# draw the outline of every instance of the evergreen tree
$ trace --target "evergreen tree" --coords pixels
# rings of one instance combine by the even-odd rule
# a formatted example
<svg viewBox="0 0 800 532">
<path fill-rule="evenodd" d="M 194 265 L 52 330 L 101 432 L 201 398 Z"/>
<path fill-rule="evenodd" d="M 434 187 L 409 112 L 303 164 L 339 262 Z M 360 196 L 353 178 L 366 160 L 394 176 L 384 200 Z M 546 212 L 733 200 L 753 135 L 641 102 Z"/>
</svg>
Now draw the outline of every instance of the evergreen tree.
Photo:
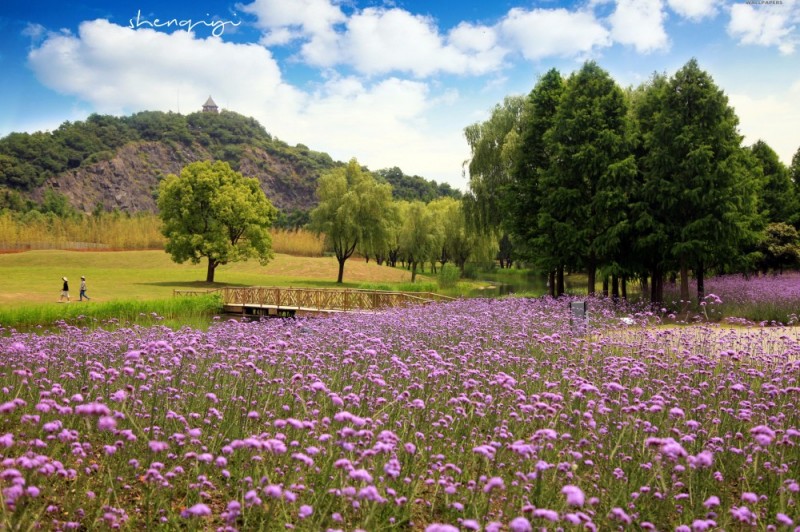
<svg viewBox="0 0 800 532">
<path fill-rule="evenodd" d="M 670 208 L 659 200 L 658 195 L 659 189 L 649 184 L 653 178 L 649 168 L 648 147 L 653 142 L 652 135 L 660 116 L 662 103 L 665 93 L 668 89 L 669 81 L 666 75 L 656 73 L 645 83 L 632 92 L 630 96 L 633 132 L 632 139 L 633 152 L 637 161 L 637 171 L 630 208 L 631 216 L 631 255 L 637 258 L 638 265 L 629 259 L 628 266 L 633 270 L 640 269 L 645 282 L 647 273 L 650 277 L 650 299 L 654 302 L 661 302 L 663 298 L 663 287 L 665 273 L 673 268 L 669 251 L 670 237 L 667 225 L 669 211 L 661 213 L 660 208 Z"/>
<path fill-rule="evenodd" d="M 542 212 L 542 203 L 545 199 L 540 176 L 549 171 L 552 149 L 545 139 L 546 133 L 553 127 L 560 100 L 564 90 L 564 81 L 557 69 L 551 69 L 541 78 L 528 96 L 520 128 L 520 143 L 506 200 L 509 217 L 508 226 L 517 245 L 517 252 L 523 257 L 532 261 L 546 272 L 559 272 L 560 283 L 555 283 L 555 277 L 550 281 L 551 295 L 560 295 L 564 293 L 563 278 L 563 267 L 565 259 L 560 252 L 560 247 L 550 223 L 552 219 Z"/>
<path fill-rule="evenodd" d="M 544 138 L 553 148 L 550 170 L 542 176 L 544 218 L 553 221 L 548 224 L 562 249 L 567 265 L 573 268 L 584 268 L 588 274 L 588 294 L 594 294 L 597 268 L 615 258 L 621 243 L 620 236 L 626 225 L 627 196 L 636 168 L 635 161 L 629 150 L 626 123 L 627 106 L 624 94 L 611 77 L 594 62 L 586 62 L 578 72 L 570 76 L 556 113 L 553 126 Z"/>
<path fill-rule="evenodd" d="M 644 195 L 652 207 L 653 216 L 652 227 L 658 238 L 667 242 L 669 255 L 679 266 L 681 281 L 681 300 L 689 302 L 688 270 L 693 269 L 697 278 L 698 300 L 704 297 L 704 274 L 707 266 L 725 255 L 737 254 L 743 243 L 753 241 L 756 235 L 757 219 L 755 208 L 756 183 L 748 169 L 737 128 L 738 120 L 724 93 L 718 89 L 709 75 L 700 69 L 694 58 L 672 77 L 666 85 L 661 84 L 653 94 L 652 121 L 640 125 L 644 133 Z"/>
<path fill-rule="evenodd" d="M 780 160 L 776 152 L 767 144 L 759 139 L 749 150 L 756 160 L 761 171 L 759 202 L 759 211 L 768 223 L 788 222 L 796 209 L 795 191 L 793 183 L 788 169 Z"/>
<path fill-rule="evenodd" d="M 788 221 L 797 228 L 800 228 L 800 147 L 793 156 L 789 171 L 793 186 L 793 194 L 796 201 Z"/>
</svg>

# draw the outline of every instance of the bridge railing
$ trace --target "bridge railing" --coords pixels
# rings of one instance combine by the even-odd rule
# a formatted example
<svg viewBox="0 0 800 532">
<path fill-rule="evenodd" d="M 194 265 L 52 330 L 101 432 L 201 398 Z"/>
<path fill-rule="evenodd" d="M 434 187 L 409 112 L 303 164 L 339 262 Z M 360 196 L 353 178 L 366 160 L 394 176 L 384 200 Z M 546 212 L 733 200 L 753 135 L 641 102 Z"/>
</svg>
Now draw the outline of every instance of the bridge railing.
<svg viewBox="0 0 800 532">
<path fill-rule="evenodd" d="M 224 306 L 272 306 L 280 308 L 287 308 L 340 311 L 361 310 L 371 310 L 455 299 L 440 294 L 399 292 L 353 289 L 299 288 L 271 287 L 225 287 L 220 289 Z"/>
<path fill-rule="evenodd" d="M 222 289 L 191 290 L 183 290 L 173 289 L 173 296 L 179 297 L 184 296 L 200 296 L 218 292 Z"/>
</svg>

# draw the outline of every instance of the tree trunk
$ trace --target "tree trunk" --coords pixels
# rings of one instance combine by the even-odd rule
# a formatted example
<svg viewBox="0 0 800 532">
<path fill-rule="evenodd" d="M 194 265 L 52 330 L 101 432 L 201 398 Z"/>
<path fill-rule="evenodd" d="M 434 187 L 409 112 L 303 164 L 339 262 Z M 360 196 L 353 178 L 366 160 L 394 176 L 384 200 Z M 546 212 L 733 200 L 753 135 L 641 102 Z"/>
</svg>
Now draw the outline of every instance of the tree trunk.
<svg viewBox="0 0 800 532">
<path fill-rule="evenodd" d="M 343 274 L 346 258 L 341 258 L 337 257 L 339 267 L 338 271 L 337 284 L 342 284 L 343 280 Z"/>
<path fill-rule="evenodd" d="M 663 302 L 663 292 L 664 274 L 658 267 L 654 267 L 651 272 L 651 304 L 659 304 Z"/>
<path fill-rule="evenodd" d="M 208 258 L 207 275 L 206 282 L 211 283 L 215 282 L 214 281 L 215 269 L 218 264 L 216 260 L 210 257 Z"/>
<path fill-rule="evenodd" d="M 619 299 L 619 278 L 616 274 L 612 274 L 611 279 L 611 295 L 614 300 Z"/>
<path fill-rule="evenodd" d="M 679 261 L 680 271 L 680 292 L 681 306 L 682 310 L 687 310 L 690 302 L 689 285 L 689 270 L 687 262 L 685 258 L 681 257 Z"/>
<path fill-rule="evenodd" d="M 411 282 L 414 284 L 415 280 L 417 272 L 417 263 L 418 262 L 414 261 L 411 264 L 411 275 L 412 273 Z"/>
<path fill-rule="evenodd" d="M 596 291 L 595 283 L 596 285 L 596 265 L 593 257 L 590 257 L 588 263 L 587 267 L 588 287 L 588 295 L 593 296 Z"/>
<path fill-rule="evenodd" d="M 705 297 L 704 280 L 704 266 L 702 261 L 699 261 L 695 272 L 696 277 L 697 281 L 697 294 L 698 304 L 702 302 Z"/>
<path fill-rule="evenodd" d="M 621 286 L 621 297 L 625 300 L 627 300 L 627 276 L 623 275 L 621 278 L 620 282 Z"/>
<path fill-rule="evenodd" d="M 660 303 L 660 300 L 657 299 L 657 284 L 656 277 L 658 273 L 656 268 L 651 270 L 650 297 L 651 304 Z"/>
<path fill-rule="evenodd" d="M 609 295 L 609 280 L 608 275 L 603 275 L 602 284 L 602 291 L 603 297 L 608 297 Z"/>
<path fill-rule="evenodd" d="M 557 281 L 556 297 L 559 297 L 565 293 L 564 270 L 564 266 L 562 265 L 557 268 L 557 274 L 556 283 Z"/>
<path fill-rule="evenodd" d="M 555 297 L 556 289 L 556 270 L 551 270 L 548 275 L 548 288 L 550 297 Z"/>
</svg>

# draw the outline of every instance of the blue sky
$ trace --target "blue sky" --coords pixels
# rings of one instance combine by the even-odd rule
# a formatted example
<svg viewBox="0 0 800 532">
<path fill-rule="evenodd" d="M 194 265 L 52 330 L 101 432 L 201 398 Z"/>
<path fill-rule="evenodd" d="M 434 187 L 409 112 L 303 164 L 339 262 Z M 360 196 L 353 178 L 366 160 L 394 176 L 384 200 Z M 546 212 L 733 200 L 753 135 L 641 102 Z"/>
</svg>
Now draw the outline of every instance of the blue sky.
<svg viewBox="0 0 800 532">
<path fill-rule="evenodd" d="M 539 76 L 554 66 L 567 76 L 588 59 L 595 60 L 623 86 L 639 85 L 654 72 L 673 73 L 694 56 L 727 94 L 738 115 L 746 145 L 764 139 L 788 165 L 800 145 L 800 0 L 742 1 L 697 0 L 477 1 L 244 0 L 240 2 L 203 0 L 174 2 L 78 0 L 74 3 L 35 0 L 11 1 L 0 6 L 0 102 L 0 137 L 14 131 L 53 130 L 66 120 L 84 120 L 91 112 L 125 115 L 144 110 L 194 112 L 211 95 L 219 106 L 258 119 L 271 134 L 291 144 L 301 143 L 343 161 L 354 157 L 373 170 L 392 166 L 466 190 L 461 164 L 470 154 L 462 133 L 465 126 L 487 118 L 493 106 L 509 95 L 529 93 Z"/>
</svg>

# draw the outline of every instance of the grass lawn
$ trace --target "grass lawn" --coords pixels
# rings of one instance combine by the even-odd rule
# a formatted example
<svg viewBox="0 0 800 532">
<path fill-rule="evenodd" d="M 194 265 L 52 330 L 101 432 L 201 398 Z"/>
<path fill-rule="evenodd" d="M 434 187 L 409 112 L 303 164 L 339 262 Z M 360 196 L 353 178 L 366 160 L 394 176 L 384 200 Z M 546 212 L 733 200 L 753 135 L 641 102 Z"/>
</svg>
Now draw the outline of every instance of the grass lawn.
<svg viewBox="0 0 800 532">
<path fill-rule="evenodd" d="M 334 257 L 298 257 L 278 254 L 267 266 L 262 266 L 256 261 L 219 266 L 216 271 L 216 284 L 205 283 L 206 262 L 195 265 L 174 263 L 164 251 L 85 252 L 56 250 L 44 250 L 0 255 L 0 305 L 19 306 L 47 303 L 57 304 L 61 288 L 61 277 L 68 276 L 73 304 L 78 300 L 81 275 L 86 275 L 89 295 L 93 302 L 160 299 L 171 297 L 173 289 L 203 289 L 228 285 L 239 286 L 254 286 L 336 287 L 338 264 Z M 410 272 L 399 268 L 392 268 L 355 258 L 346 261 L 344 273 L 344 287 L 356 287 L 361 283 L 397 283 L 410 281 Z M 431 281 L 428 277 L 418 275 L 418 282 Z"/>
</svg>

